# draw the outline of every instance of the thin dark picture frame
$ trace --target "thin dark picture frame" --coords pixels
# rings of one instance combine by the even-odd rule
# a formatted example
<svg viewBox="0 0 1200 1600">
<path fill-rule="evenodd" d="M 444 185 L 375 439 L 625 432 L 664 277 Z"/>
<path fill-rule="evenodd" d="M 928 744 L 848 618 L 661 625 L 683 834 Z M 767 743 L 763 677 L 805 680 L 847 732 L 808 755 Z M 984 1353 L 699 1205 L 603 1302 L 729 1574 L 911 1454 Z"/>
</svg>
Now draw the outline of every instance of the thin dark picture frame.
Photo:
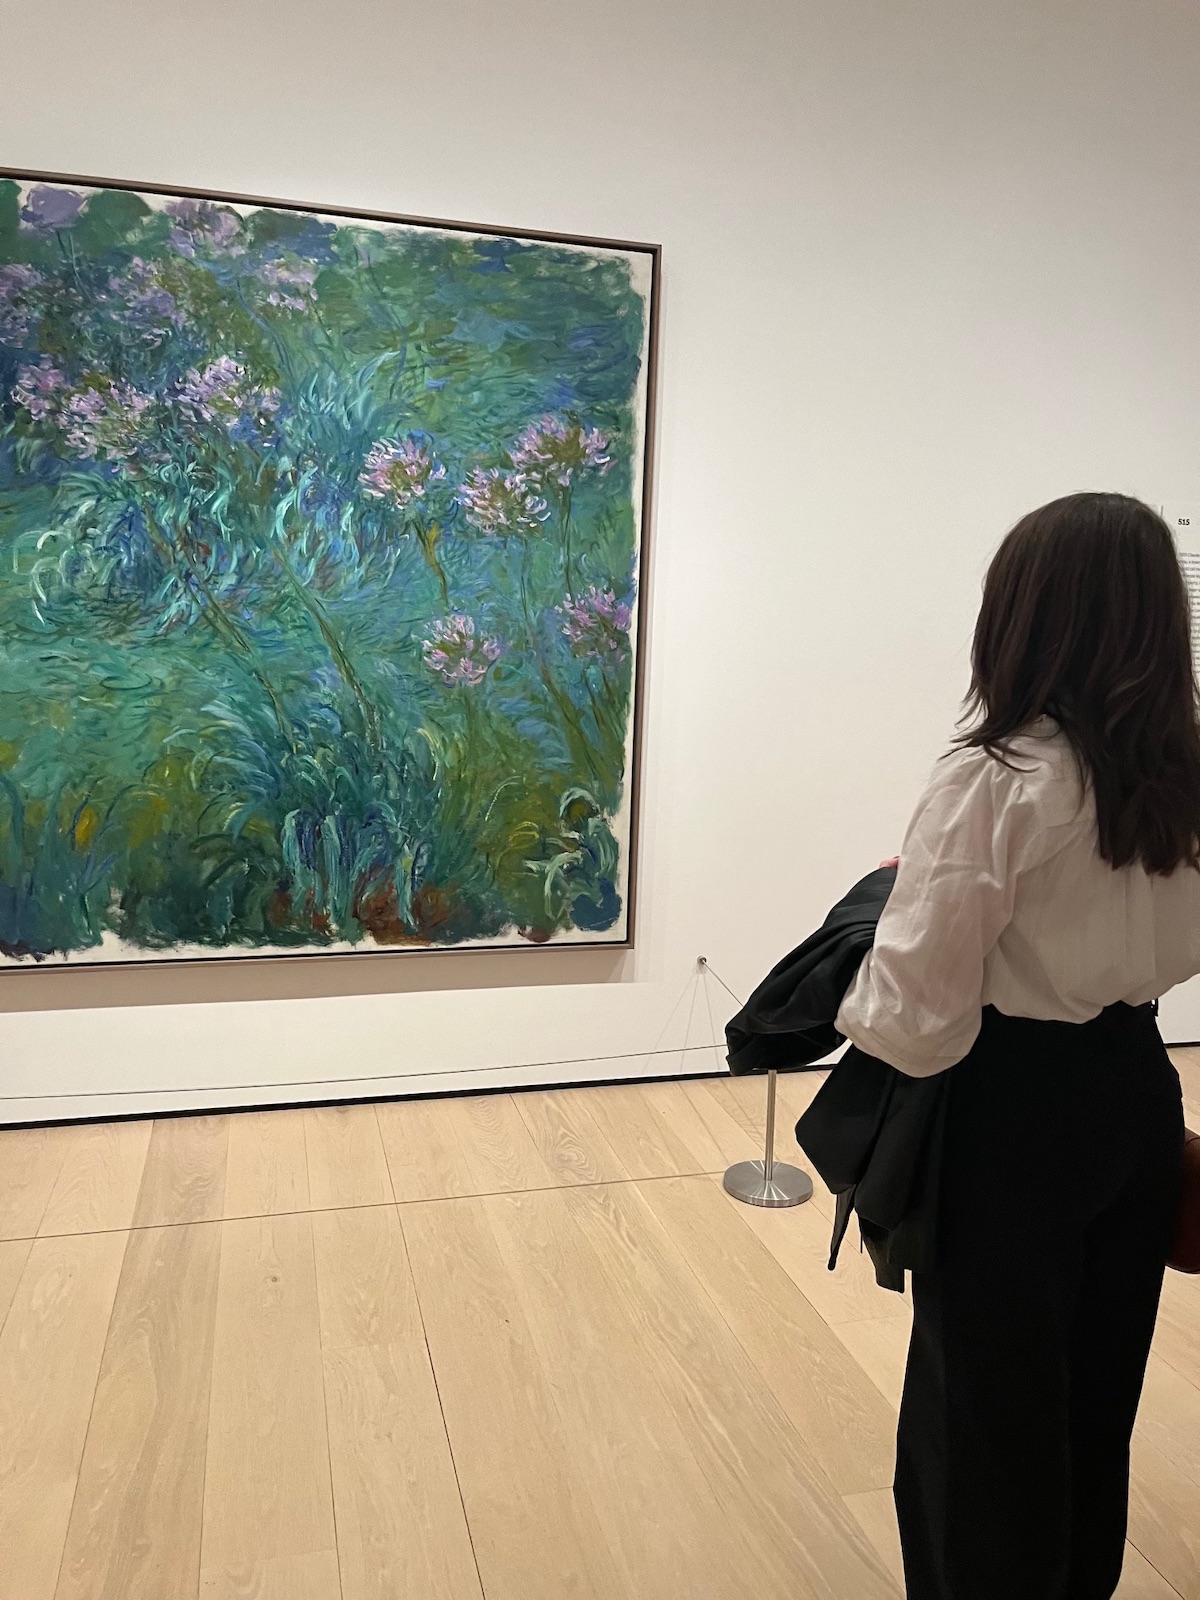
<svg viewBox="0 0 1200 1600">
<path fill-rule="evenodd" d="M 0 965 L 0 978 L 35 971 L 61 973 L 76 970 L 169 969 L 293 961 L 364 961 L 436 956 L 470 957 L 557 951 L 625 951 L 635 949 L 641 851 L 644 724 L 646 708 L 650 559 L 657 424 L 662 260 L 661 244 L 490 223 L 479 223 L 185 186 L 0 166 L 0 179 L 129 192 L 282 210 L 327 217 L 646 255 L 650 263 L 646 357 L 645 410 L 637 573 L 638 577 L 634 680 L 631 707 L 633 726 L 629 775 L 629 831 L 625 937 L 620 940 L 564 940 L 515 944 L 417 945 L 344 951 L 308 950 L 92 960 L 69 955 Z"/>
</svg>

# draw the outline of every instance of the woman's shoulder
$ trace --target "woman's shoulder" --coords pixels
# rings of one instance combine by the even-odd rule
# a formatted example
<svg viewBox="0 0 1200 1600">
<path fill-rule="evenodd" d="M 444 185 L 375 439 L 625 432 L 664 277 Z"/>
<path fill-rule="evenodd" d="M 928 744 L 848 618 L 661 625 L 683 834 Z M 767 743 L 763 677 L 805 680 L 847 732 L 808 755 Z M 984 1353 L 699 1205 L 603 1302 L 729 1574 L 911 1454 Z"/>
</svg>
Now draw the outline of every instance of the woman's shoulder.
<svg viewBox="0 0 1200 1600">
<path fill-rule="evenodd" d="M 1043 718 L 1010 739 L 997 754 L 976 746 L 956 746 L 934 769 L 929 788 L 971 797 L 996 809 L 1033 810 L 1044 827 L 1077 822 L 1090 826 L 1078 762 L 1065 736 L 1051 718 Z"/>
</svg>

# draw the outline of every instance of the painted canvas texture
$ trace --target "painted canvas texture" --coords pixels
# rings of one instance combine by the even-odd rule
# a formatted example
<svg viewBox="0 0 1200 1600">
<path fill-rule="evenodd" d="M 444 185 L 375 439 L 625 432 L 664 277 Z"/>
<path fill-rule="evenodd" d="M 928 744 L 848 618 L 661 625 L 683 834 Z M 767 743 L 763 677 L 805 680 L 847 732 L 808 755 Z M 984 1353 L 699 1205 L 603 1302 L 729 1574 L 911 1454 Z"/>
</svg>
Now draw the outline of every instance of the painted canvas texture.
<svg viewBox="0 0 1200 1600">
<path fill-rule="evenodd" d="M 628 932 L 638 606 L 653 252 L 260 204 L 10 176 L 0 191 L 0 964 L 131 961 L 626 940 Z"/>
</svg>

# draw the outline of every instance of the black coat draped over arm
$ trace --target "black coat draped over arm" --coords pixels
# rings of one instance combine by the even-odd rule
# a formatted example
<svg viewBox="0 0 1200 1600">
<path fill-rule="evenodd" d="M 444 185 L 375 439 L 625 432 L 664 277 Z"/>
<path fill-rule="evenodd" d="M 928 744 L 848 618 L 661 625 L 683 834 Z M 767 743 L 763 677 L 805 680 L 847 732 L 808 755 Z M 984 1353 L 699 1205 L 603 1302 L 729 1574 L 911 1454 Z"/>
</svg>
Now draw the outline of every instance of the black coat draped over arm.
<svg viewBox="0 0 1200 1600">
<path fill-rule="evenodd" d="M 864 956 L 873 943 L 876 926 L 895 882 L 896 868 L 882 867 L 864 877 L 831 909 L 821 927 L 774 967 L 726 1028 L 729 1068 L 734 1076 L 808 1065 L 833 1051 L 844 1039 L 833 1026 L 838 1010 Z"/>
<path fill-rule="evenodd" d="M 852 1047 L 835 1065 L 796 1128 L 797 1141 L 837 1200 L 829 1266 L 832 1271 L 851 1215 L 858 1215 L 860 1234 L 881 1286 L 903 1293 L 906 1269 L 923 1269 L 933 1265 L 943 1132 L 950 1073 L 916 1080 Z M 877 924 L 895 881 L 895 868 L 880 868 L 865 877 L 830 911 L 822 926 L 776 966 L 726 1027 L 729 1068 L 735 1076 L 801 1067 L 818 1061 L 845 1041 L 834 1025 L 841 1003 L 874 939 Z"/>
</svg>

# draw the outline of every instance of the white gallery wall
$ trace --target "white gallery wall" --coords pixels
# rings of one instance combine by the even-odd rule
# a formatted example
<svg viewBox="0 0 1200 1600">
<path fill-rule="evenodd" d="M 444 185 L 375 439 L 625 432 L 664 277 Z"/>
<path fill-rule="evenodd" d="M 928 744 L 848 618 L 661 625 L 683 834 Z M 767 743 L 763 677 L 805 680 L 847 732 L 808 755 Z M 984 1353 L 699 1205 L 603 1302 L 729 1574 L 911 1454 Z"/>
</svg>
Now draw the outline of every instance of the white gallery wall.
<svg viewBox="0 0 1200 1600">
<path fill-rule="evenodd" d="M 855 878 L 897 847 L 918 788 L 954 728 L 983 568 L 1002 532 L 1032 505 L 1077 488 L 1119 489 L 1157 501 L 1200 500 L 1200 10 L 1188 0 L 447 0 L 194 0 L 0 0 L 0 164 L 662 243 L 664 280 L 637 946 L 631 953 L 553 950 L 141 969 L 0 972 L 0 1121 L 712 1069 L 708 1044 L 734 1006 L 714 979 L 694 977 L 697 954 L 742 995 Z M 1200 1040 L 1200 1000 L 1182 992 L 1163 1008 L 1168 1038 Z"/>
</svg>

